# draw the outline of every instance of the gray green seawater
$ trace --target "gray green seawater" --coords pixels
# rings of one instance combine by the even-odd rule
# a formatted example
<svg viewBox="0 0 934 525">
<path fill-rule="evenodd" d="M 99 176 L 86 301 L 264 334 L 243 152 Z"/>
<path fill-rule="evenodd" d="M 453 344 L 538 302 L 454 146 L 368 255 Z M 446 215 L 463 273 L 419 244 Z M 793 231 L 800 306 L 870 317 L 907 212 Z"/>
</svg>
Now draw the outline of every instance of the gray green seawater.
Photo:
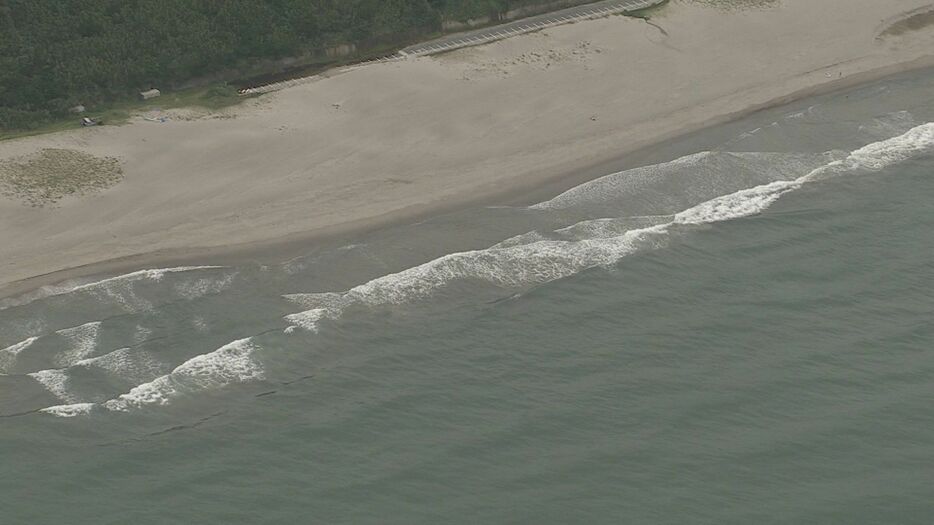
<svg viewBox="0 0 934 525">
<path fill-rule="evenodd" d="M 529 206 L 501 206 L 466 210 L 308 250 L 307 255 L 278 264 L 162 269 L 51 287 L 0 304 L 0 523 L 134 524 L 165 523 L 847 523 L 933 523 L 934 519 L 934 123 L 934 73 L 927 70 L 774 109 L 621 159 L 620 170 Z"/>
</svg>

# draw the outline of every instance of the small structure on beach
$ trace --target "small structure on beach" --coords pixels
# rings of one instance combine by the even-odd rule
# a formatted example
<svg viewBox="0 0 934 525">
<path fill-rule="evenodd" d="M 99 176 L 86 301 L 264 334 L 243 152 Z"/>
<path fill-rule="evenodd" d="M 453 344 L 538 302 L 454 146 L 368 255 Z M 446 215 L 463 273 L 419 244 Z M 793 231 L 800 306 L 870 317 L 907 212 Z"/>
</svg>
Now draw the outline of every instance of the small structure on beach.
<svg viewBox="0 0 934 525">
<path fill-rule="evenodd" d="M 142 100 L 147 100 L 161 96 L 160 90 L 154 88 L 149 90 L 140 92 L 140 96 Z"/>
</svg>

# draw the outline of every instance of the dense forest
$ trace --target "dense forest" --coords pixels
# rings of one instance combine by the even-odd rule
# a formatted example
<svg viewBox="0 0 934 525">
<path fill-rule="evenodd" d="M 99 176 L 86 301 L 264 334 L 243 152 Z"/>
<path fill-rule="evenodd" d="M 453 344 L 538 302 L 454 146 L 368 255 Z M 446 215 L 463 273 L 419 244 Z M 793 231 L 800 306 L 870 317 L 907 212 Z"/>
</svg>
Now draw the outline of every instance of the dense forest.
<svg viewBox="0 0 934 525">
<path fill-rule="evenodd" d="M 69 107 L 125 99 L 139 90 L 154 87 L 170 88 L 191 79 L 222 71 L 233 71 L 262 59 L 270 59 L 314 53 L 333 45 L 352 44 L 363 50 L 410 41 L 440 31 L 442 20 L 497 15 L 519 5 L 549 3 L 547 0 L 69 0 L 0 0 L 0 129 L 31 129 L 66 115 Z"/>
</svg>

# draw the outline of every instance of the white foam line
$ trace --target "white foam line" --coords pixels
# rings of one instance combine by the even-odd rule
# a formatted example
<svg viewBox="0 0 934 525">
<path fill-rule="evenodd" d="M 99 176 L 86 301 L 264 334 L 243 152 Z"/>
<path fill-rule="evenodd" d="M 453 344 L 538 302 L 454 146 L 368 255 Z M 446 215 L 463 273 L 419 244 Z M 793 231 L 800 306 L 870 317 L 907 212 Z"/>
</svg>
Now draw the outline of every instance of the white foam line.
<svg viewBox="0 0 934 525">
<path fill-rule="evenodd" d="M 31 303 L 44 298 L 60 296 L 82 291 L 93 290 L 104 287 L 109 284 L 123 281 L 131 282 L 148 279 L 159 282 L 166 274 L 210 270 L 225 269 L 225 266 L 187 266 L 183 267 L 142 270 L 105 279 L 74 286 L 49 286 L 39 290 L 46 292 L 21 302 L 14 302 L 7 306 L 0 307 L 0 311 L 13 307 Z"/>
<path fill-rule="evenodd" d="M 328 308 L 317 308 L 293 314 L 286 315 L 284 319 L 292 324 L 284 330 L 288 334 L 294 332 L 297 327 L 315 333 L 319 331 L 320 322 L 325 319 L 331 319 L 339 317 L 339 312 Z"/>
<path fill-rule="evenodd" d="M 934 149 L 934 123 L 927 123 L 897 137 L 865 146 L 852 152 L 844 159 L 831 162 L 793 180 L 780 180 L 716 197 L 675 214 L 669 222 L 644 228 L 634 229 L 614 236 L 571 240 L 550 240 L 530 235 L 528 243 L 498 245 L 490 248 L 449 254 L 412 268 L 378 278 L 341 293 L 286 294 L 285 298 L 309 309 L 286 317 L 293 325 L 315 331 L 321 319 L 339 317 L 346 308 L 353 304 L 372 306 L 403 303 L 428 296 L 453 280 L 475 279 L 506 287 L 524 286 L 552 281 L 572 275 L 589 268 L 615 264 L 622 258 L 642 248 L 661 246 L 672 228 L 717 223 L 761 213 L 785 194 L 813 181 L 853 170 L 878 171 L 890 165 Z"/>
<path fill-rule="evenodd" d="M 63 293 L 69 293 L 94 288 L 109 283 L 127 280 L 132 281 L 146 279 L 159 281 L 167 274 L 209 270 L 224 269 L 224 266 L 187 266 L 181 267 L 143 270 L 77 286 Z"/>
<path fill-rule="evenodd" d="M 93 403 L 76 403 L 72 404 L 53 406 L 41 409 L 40 412 L 64 418 L 70 418 L 90 414 L 90 413 L 96 405 Z"/>
<path fill-rule="evenodd" d="M 258 348 L 249 337 L 230 343 L 212 352 L 194 357 L 175 368 L 172 372 L 135 387 L 128 392 L 108 401 L 103 404 L 104 408 L 113 411 L 126 411 L 152 405 L 167 405 L 174 399 L 182 395 L 220 388 L 234 383 L 258 380 L 264 377 L 263 368 L 251 357 Z"/>
<path fill-rule="evenodd" d="M 34 342 L 38 340 L 38 337 L 31 337 L 1 350 L 0 351 L 0 372 L 5 373 L 9 370 L 12 365 L 16 360 L 18 355 L 23 351 L 31 346 Z"/>
<path fill-rule="evenodd" d="M 1 350 L 0 349 L 0 353 L 5 353 L 14 356 L 16 356 L 24 350 L 32 345 L 39 337 L 31 337 L 27 339 L 10 346 Z"/>
<path fill-rule="evenodd" d="M 108 410 L 123 412 L 151 405 L 166 405 L 179 396 L 221 388 L 230 384 L 261 379 L 265 376 L 262 368 L 251 356 L 259 347 L 252 342 L 251 337 L 234 341 L 212 352 L 193 357 L 166 374 L 136 386 L 127 393 L 102 403 L 101 407 Z M 67 371 L 59 369 L 36 372 L 28 375 L 34 378 L 55 396 L 69 404 L 47 407 L 39 411 L 61 417 L 72 417 L 89 414 L 98 404 L 80 401 L 69 391 Z M 77 366 L 98 366 L 110 370 L 126 371 L 123 365 L 128 349 L 120 349 L 103 356 L 82 360 Z M 143 356 L 142 363 L 150 362 L 149 356 Z"/>
</svg>

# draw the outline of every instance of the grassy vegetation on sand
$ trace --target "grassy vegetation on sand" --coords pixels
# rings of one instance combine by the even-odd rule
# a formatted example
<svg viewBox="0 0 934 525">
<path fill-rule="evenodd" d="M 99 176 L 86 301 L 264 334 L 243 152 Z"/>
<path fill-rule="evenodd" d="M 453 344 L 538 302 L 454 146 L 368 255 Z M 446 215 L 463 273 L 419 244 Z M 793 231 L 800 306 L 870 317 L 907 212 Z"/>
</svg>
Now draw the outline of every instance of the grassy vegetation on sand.
<svg viewBox="0 0 934 525">
<path fill-rule="evenodd" d="M 65 149 L 46 148 L 32 154 L 0 162 L 0 195 L 19 201 L 29 206 L 38 207 L 53 205 L 67 196 L 79 196 L 103 190 L 120 182 L 123 178 L 123 172 L 118 159 L 111 157 L 99 157 L 80 151 Z"/>
<path fill-rule="evenodd" d="M 160 97 L 144 101 L 138 100 L 124 100 L 102 103 L 83 115 L 71 115 L 60 117 L 28 130 L 4 130 L 0 127 L 0 140 L 4 140 L 58 131 L 62 131 L 81 128 L 80 119 L 85 116 L 100 120 L 107 125 L 119 125 L 127 122 L 133 115 L 160 110 L 179 108 L 204 108 L 210 110 L 217 110 L 237 104 L 245 98 L 238 95 L 234 87 L 224 84 L 213 85 L 213 86 L 188 89 L 166 93 Z"/>
</svg>

